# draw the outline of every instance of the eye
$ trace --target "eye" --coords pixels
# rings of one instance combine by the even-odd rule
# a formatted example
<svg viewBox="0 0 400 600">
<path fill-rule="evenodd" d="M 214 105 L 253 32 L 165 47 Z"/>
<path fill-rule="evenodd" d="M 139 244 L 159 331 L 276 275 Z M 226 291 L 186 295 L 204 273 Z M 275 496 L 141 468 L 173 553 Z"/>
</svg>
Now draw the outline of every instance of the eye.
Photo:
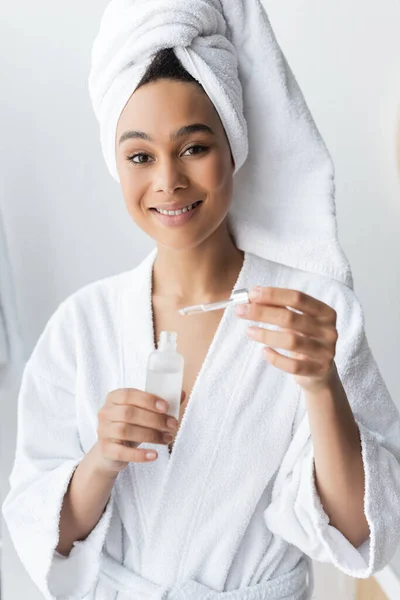
<svg viewBox="0 0 400 600">
<path fill-rule="evenodd" d="M 148 154 L 142 153 L 138 153 L 127 157 L 127 160 L 135 164 L 146 164 L 146 163 L 142 161 L 136 162 L 138 161 L 134 161 L 134 158 L 139 157 L 146 156 L 144 157 L 148 156 Z"/>
<path fill-rule="evenodd" d="M 138 153 L 127 157 L 127 160 L 133 163 L 134 164 L 147 164 L 147 161 L 143 161 L 141 160 L 137 161 L 133 160 L 137 157 L 146 157 L 150 156 L 146 153 Z M 197 149 L 201 149 L 200 154 L 209 149 L 205 146 L 196 144 L 191 146 L 187 148 L 186 152 L 190 150 Z M 192 156 L 199 153 L 200 152 L 196 152 L 189 154 Z"/>
<path fill-rule="evenodd" d="M 197 149 L 201 149 L 201 151 L 200 153 L 207 150 L 207 147 L 200 145 L 192 145 L 194 146 L 190 146 L 186 151 L 191 150 L 195 148 Z M 193 154 L 197 154 L 197 151 L 196 153 Z"/>
</svg>

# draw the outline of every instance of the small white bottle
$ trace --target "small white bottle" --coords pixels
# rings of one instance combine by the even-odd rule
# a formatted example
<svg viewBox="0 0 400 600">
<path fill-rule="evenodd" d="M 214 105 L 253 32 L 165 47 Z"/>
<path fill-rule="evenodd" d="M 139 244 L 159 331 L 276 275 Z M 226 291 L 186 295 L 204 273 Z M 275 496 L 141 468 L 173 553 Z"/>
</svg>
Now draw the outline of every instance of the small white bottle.
<svg viewBox="0 0 400 600">
<path fill-rule="evenodd" d="M 145 391 L 156 395 L 169 402 L 169 407 L 166 414 L 169 414 L 179 420 L 182 387 L 183 379 L 184 357 L 177 352 L 177 332 L 161 331 L 157 349 L 150 354 L 148 361 Z"/>
</svg>

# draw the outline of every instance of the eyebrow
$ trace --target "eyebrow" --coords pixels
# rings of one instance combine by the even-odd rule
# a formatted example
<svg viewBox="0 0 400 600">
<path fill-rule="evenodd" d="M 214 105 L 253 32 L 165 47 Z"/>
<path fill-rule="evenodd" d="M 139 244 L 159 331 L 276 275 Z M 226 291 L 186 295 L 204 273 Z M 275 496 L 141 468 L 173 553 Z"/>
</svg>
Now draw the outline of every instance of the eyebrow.
<svg viewBox="0 0 400 600">
<path fill-rule="evenodd" d="M 177 130 L 178 131 L 170 133 L 170 140 L 175 141 L 179 138 L 191 133 L 202 132 L 208 133 L 212 135 L 216 135 L 214 131 L 208 126 L 204 124 L 198 123 L 187 125 Z M 135 138 L 146 140 L 153 143 L 153 139 L 146 133 L 141 131 L 128 130 L 122 134 L 119 140 L 119 146 L 128 139 Z"/>
</svg>

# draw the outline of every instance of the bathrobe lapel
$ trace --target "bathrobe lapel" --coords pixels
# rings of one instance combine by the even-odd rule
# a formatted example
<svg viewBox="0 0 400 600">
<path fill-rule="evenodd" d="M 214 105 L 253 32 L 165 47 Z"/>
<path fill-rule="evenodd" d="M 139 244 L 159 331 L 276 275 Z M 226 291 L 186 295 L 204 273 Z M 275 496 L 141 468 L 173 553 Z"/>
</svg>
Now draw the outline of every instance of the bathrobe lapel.
<svg viewBox="0 0 400 600">
<path fill-rule="evenodd" d="M 159 457 L 151 463 L 133 463 L 129 465 L 143 523 L 145 547 L 141 549 L 142 575 L 154 578 L 154 557 L 157 557 L 157 580 L 166 581 L 183 576 L 190 571 L 191 544 L 198 543 L 206 552 L 218 546 L 218 539 L 223 535 L 228 540 L 230 513 L 234 510 L 235 522 L 245 523 L 255 509 L 255 505 L 246 505 L 247 489 L 249 498 L 261 497 L 268 481 L 281 462 L 289 440 L 284 438 L 290 428 L 279 431 L 279 422 L 295 412 L 296 402 L 292 381 L 282 371 L 271 368 L 262 356 L 262 346 L 247 338 L 246 328 L 253 323 L 237 317 L 233 308 L 229 306 L 224 312 L 192 391 L 170 456 L 166 445 L 143 443 L 139 447 L 156 449 Z M 123 295 L 123 383 L 121 387 L 135 387 L 144 391 L 148 356 L 154 349 L 151 295 L 151 276 L 156 253 L 156 248 L 132 273 L 132 277 Z M 245 260 L 234 289 L 250 288 L 256 285 L 278 285 L 275 269 L 265 272 L 266 261 L 245 252 Z M 276 419 L 276 451 L 272 457 L 267 450 L 273 442 L 266 420 Z M 286 415 L 276 405 L 284 386 L 288 386 L 288 405 Z M 222 523 L 227 527 L 224 531 L 220 530 Z M 254 486 L 260 491 L 254 495 Z M 193 561 L 198 561 L 195 551 Z"/>
</svg>

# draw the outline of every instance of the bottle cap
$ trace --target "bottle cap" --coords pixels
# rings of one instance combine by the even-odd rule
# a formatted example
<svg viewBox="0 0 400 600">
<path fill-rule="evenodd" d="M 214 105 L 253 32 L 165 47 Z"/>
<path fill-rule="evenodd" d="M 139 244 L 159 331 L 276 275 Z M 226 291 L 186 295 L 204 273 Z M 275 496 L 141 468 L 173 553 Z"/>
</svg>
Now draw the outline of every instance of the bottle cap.
<svg viewBox="0 0 400 600">
<path fill-rule="evenodd" d="M 176 350 L 177 346 L 177 333 L 170 331 L 161 331 L 158 345 L 157 349 L 162 351 L 169 350 Z"/>
</svg>

